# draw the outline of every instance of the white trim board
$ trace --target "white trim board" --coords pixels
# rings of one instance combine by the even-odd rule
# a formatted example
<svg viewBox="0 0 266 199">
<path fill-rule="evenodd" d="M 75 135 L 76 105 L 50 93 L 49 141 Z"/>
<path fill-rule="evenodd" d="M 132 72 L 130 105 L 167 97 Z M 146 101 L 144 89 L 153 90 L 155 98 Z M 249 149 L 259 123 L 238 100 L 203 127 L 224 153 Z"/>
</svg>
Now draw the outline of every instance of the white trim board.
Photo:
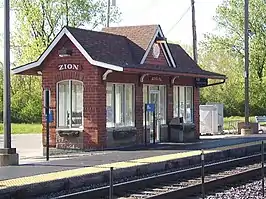
<svg viewBox="0 0 266 199">
<path fill-rule="evenodd" d="M 65 26 L 49 46 L 39 58 L 37 61 L 12 69 L 12 72 L 15 74 L 20 73 L 27 70 L 40 66 L 45 59 L 64 35 L 66 35 L 73 43 L 83 55 L 87 60 L 90 64 L 104 68 L 109 69 L 116 71 L 123 71 L 123 67 L 105 63 L 103 62 L 97 61 L 92 59 L 91 57 L 81 45 L 69 31 Z"/>
<path fill-rule="evenodd" d="M 142 58 L 140 64 L 143 64 L 145 61 L 148 55 L 151 50 L 153 44 L 156 38 L 156 35 L 157 37 L 159 30 L 157 25 L 156 31 L 152 39 L 149 44 L 147 49 Z"/>
<path fill-rule="evenodd" d="M 171 66 L 175 68 L 176 66 L 175 62 L 173 58 L 169 48 L 167 44 L 168 43 L 164 43 L 160 45 L 161 48 L 167 61 L 170 67 Z M 150 42 L 148 47 L 142 59 L 140 64 L 143 64 L 145 61 L 148 55 L 151 50 L 153 43 L 154 43 L 157 36 L 157 35 L 161 35 L 159 36 L 164 37 L 164 35 L 159 25 L 158 25 L 155 33 L 151 41 Z M 163 48 L 163 44 L 165 46 L 166 52 L 165 51 Z M 170 60 L 168 59 L 167 55 L 169 56 Z"/>
</svg>

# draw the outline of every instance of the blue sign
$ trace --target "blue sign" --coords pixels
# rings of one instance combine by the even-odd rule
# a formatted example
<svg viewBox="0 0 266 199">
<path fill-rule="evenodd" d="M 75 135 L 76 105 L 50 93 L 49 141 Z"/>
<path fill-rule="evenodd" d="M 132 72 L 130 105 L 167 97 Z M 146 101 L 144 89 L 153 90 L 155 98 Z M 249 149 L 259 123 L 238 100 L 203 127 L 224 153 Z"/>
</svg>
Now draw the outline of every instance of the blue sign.
<svg viewBox="0 0 266 199">
<path fill-rule="evenodd" d="M 53 111 L 51 110 L 49 110 L 48 121 L 50 123 L 54 122 L 53 121 Z"/>
<path fill-rule="evenodd" d="M 146 104 L 146 111 L 149 112 L 155 112 L 155 104 Z"/>
</svg>

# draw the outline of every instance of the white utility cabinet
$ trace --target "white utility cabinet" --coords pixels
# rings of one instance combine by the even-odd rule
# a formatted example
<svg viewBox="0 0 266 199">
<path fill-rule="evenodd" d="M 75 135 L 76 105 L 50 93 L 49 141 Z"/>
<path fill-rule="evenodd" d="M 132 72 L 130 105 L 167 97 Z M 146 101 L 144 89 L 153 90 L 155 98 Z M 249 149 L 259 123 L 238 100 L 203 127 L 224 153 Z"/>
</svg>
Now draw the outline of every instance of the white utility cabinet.
<svg viewBox="0 0 266 199">
<path fill-rule="evenodd" d="M 203 134 L 217 134 L 219 133 L 218 128 L 218 110 L 217 106 L 211 105 L 200 105 L 199 110 L 200 108 L 200 133 Z"/>
<path fill-rule="evenodd" d="M 213 105 L 217 108 L 218 112 L 218 132 L 221 133 L 223 132 L 224 120 L 224 105 L 219 103 L 212 102 L 208 102 L 208 103 L 205 104 L 208 105 Z"/>
</svg>

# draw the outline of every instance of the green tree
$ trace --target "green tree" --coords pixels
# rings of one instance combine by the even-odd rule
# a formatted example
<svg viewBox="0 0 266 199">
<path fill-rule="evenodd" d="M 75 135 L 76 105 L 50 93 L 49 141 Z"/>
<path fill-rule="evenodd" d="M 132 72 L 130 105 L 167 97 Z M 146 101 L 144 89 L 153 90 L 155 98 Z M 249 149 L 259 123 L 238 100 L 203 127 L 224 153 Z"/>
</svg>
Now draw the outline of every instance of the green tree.
<svg viewBox="0 0 266 199">
<path fill-rule="evenodd" d="M 241 110 L 240 114 L 243 114 L 244 104 L 244 79 L 243 75 L 244 69 L 244 61 L 243 63 L 244 55 L 244 1 L 234 0 L 225 0 L 217 9 L 215 18 L 219 31 L 224 34 L 208 34 L 204 43 L 206 49 L 212 52 L 215 52 L 215 56 L 219 57 L 219 53 L 226 56 L 231 62 L 226 65 L 221 63 L 219 67 L 215 69 L 215 72 L 222 72 L 224 69 L 229 78 L 228 83 L 224 85 L 229 85 L 227 92 L 234 96 L 234 98 L 239 98 L 236 103 L 231 100 L 226 100 L 226 104 L 235 103 L 235 107 L 237 107 L 237 102 L 240 102 L 238 110 Z M 266 35 L 265 31 L 266 27 L 266 5 L 264 0 L 250 0 L 250 17 L 249 21 L 250 33 L 249 39 L 250 43 L 250 96 L 251 114 L 265 114 L 266 109 L 266 100 L 265 102 L 266 93 L 263 88 L 266 86 L 265 78 L 266 46 Z M 225 94 L 220 96 L 219 100 L 225 100 Z M 237 97 L 233 93 L 238 93 Z"/>
<path fill-rule="evenodd" d="M 204 69 L 211 71 L 220 73 L 225 74 L 228 78 L 224 84 L 218 85 L 202 88 L 200 93 L 201 95 L 201 104 L 205 104 L 207 102 L 216 102 L 224 104 L 225 114 L 226 116 L 235 115 L 241 115 L 243 108 L 242 108 L 244 96 L 243 89 L 243 81 L 242 77 L 243 73 L 239 69 L 239 64 L 237 60 L 227 51 L 222 49 L 213 51 L 213 49 L 208 46 L 201 44 L 199 50 L 199 65 Z M 218 81 L 216 80 L 209 80 L 210 84 Z"/>
<path fill-rule="evenodd" d="M 99 28 L 105 24 L 106 19 L 107 1 L 105 0 L 22 0 L 11 0 L 11 5 L 15 18 L 15 28 L 12 33 L 11 42 L 11 47 L 15 60 L 14 65 L 17 66 L 31 62 L 36 60 L 47 47 L 62 28 L 63 26 L 84 27 L 91 29 Z M 12 118 L 13 122 L 41 122 L 42 101 L 41 98 L 41 82 L 39 77 L 27 76 L 12 76 Z M 120 20 L 120 13 L 117 7 L 111 7 L 110 22 L 116 22 Z"/>
<path fill-rule="evenodd" d="M 56 35 L 61 30 L 63 26 L 82 27 L 86 27 L 93 29 L 103 26 L 106 21 L 106 14 L 107 0 L 101 0 L 95 1 L 93 0 L 12 0 L 12 9 L 14 10 L 15 18 L 15 29 L 12 35 L 12 45 L 14 52 L 16 62 L 15 65 L 28 63 L 30 61 L 34 61 L 41 54 Z M 110 21 L 112 22 L 116 22 L 120 20 L 120 12 L 116 7 L 112 7 Z"/>
</svg>

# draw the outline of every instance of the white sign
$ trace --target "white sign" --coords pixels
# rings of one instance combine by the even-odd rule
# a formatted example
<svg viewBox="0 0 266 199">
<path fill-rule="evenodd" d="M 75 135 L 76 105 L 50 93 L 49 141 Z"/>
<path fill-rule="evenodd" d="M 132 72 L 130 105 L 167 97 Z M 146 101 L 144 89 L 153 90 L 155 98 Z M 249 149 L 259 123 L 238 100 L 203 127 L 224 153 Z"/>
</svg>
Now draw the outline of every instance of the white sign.
<svg viewBox="0 0 266 199">
<path fill-rule="evenodd" d="M 153 57 L 157 59 L 159 57 L 160 53 L 160 46 L 156 43 L 154 43 L 153 46 L 153 53 L 152 51 Z"/>
<path fill-rule="evenodd" d="M 76 64 L 62 64 L 58 66 L 59 71 L 68 70 L 79 70 L 80 69 L 80 65 Z"/>
<path fill-rule="evenodd" d="M 158 77 L 154 76 L 156 77 L 151 77 L 151 80 L 154 81 L 162 81 L 161 77 Z"/>
</svg>

